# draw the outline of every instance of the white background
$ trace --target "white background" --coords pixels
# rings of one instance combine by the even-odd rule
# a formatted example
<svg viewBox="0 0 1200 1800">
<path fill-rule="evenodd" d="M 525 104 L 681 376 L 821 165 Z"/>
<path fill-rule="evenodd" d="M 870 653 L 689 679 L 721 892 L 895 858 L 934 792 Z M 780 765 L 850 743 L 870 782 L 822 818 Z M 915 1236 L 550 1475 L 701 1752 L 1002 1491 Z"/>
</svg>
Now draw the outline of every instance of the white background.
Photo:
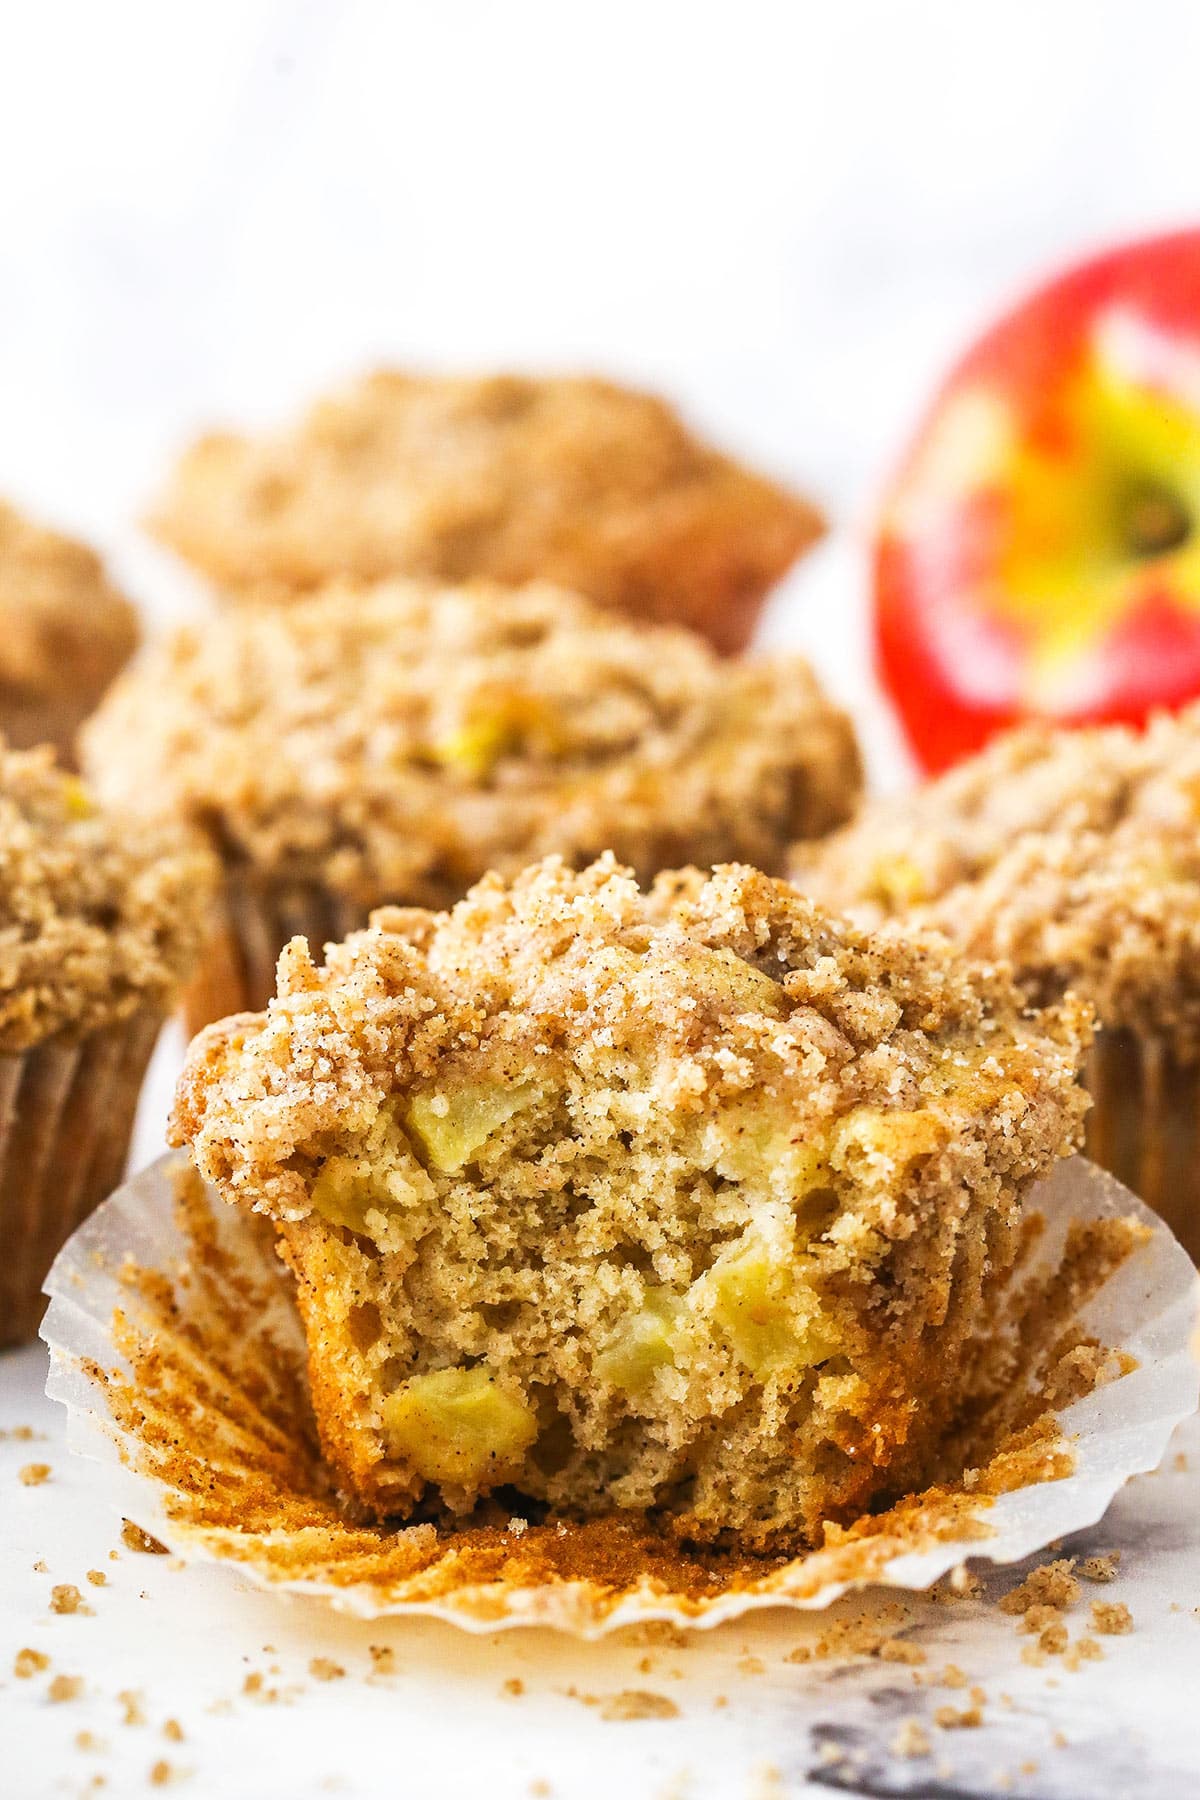
<svg viewBox="0 0 1200 1800">
<path fill-rule="evenodd" d="M 236 0 L 199 5 L 0 1 L 0 489 L 110 548 L 152 614 L 169 612 L 179 593 L 163 561 L 139 551 L 133 525 L 171 449 L 202 423 L 281 418 L 318 387 L 383 357 L 436 365 L 589 366 L 665 387 L 708 429 L 824 500 L 844 531 L 790 583 L 775 618 L 861 709 L 870 699 L 861 639 L 861 540 L 877 490 L 939 371 L 989 314 L 1058 262 L 1110 239 L 1200 218 L 1200 5 L 1024 3 L 651 4 L 441 0 L 373 5 Z M 167 1753 L 199 1795 L 521 1796 L 543 1775 L 560 1797 L 618 1792 L 635 1800 L 777 1800 L 821 1779 L 820 1730 L 854 1733 L 876 1763 L 877 1792 L 928 1792 L 931 1765 L 898 1766 L 886 1753 L 899 1715 L 965 1696 L 909 1690 L 910 1672 L 871 1666 L 848 1679 L 779 1660 L 808 1625 L 727 1632 L 643 1675 L 634 1652 L 466 1643 L 447 1631 L 361 1630 L 244 1592 L 217 1573 L 107 1555 L 117 1536 L 87 1467 L 66 1457 L 36 1349 L 0 1359 L 0 1424 L 36 1423 L 45 1441 L 0 1444 L 0 1796 L 81 1793 L 98 1770 L 117 1794 L 143 1792 L 153 1760 Z M 916 1603 L 911 1617 L 934 1666 L 956 1660 L 988 1683 L 988 1729 L 938 1741 L 964 1792 L 1066 1797 L 1200 1793 L 1200 1742 L 1187 1703 L 1200 1661 L 1200 1493 L 1193 1431 L 1191 1468 L 1135 1484 L 1092 1546 L 1125 1548 L 1118 1596 L 1134 1604 L 1139 1631 L 1075 1677 L 1025 1666 L 1011 1621 Z M 680 1723 L 607 1725 L 566 1690 L 605 1692 L 645 1684 L 679 1697 Z M 80 1705 L 57 1708 L 10 1674 L 14 1647 L 35 1644 L 89 1683 Z M 45 1590 L 98 1564 L 113 1572 L 91 1618 L 53 1618 Z M 273 1668 L 305 1692 L 285 1711 L 238 1697 L 245 1669 Z M 393 1643 L 403 1673 L 380 1689 L 363 1687 L 367 1640 Z M 150 1093 L 139 1144 L 149 1154 L 159 1134 L 169 1049 Z M 313 1650 L 340 1658 L 353 1678 L 315 1688 L 305 1673 Z M 120 1727 L 120 1689 L 144 1692 L 149 1724 Z M 37 1457 L 55 1466 L 47 1488 L 22 1488 L 15 1468 Z M 168 1712 L 184 1719 L 189 1742 L 177 1751 L 158 1732 Z M 738 1673 L 745 1643 L 767 1661 L 763 1678 Z M 524 1703 L 501 1694 L 513 1672 L 531 1686 Z M 107 1746 L 84 1754 L 72 1742 L 82 1725 Z M 870 713 L 878 774 L 888 736 Z"/>
</svg>

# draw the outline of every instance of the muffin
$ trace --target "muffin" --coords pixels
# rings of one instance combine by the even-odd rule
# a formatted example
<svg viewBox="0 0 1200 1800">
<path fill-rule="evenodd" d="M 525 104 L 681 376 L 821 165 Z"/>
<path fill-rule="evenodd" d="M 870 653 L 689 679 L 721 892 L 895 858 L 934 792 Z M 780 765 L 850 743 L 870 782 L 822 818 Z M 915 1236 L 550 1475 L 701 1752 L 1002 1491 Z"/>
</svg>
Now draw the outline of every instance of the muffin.
<svg viewBox="0 0 1200 1800">
<path fill-rule="evenodd" d="M 697 439 L 662 400 L 599 379 L 429 376 L 384 369 L 314 407 L 297 428 L 257 440 L 224 433 L 203 438 L 185 455 L 150 521 L 160 538 L 232 593 L 303 594 L 333 577 L 417 576 L 452 583 L 481 578 L 512 585 L 545 578 L 639 618 L 688 624 L 728 653 L 747 643 L 766 592 L 823 529 L 815 508 Z"/>
<path fill-rule="evenodd" d="M 191 971 L 203 934 L 216 876 L 209 854 L 171 831 L 98 810 L 77 778 L 58 771 L 49 748 L 21 753 L 0 746 L 0 1240 L 0 1347 L 34 1335 L 44 1306 L 40 1285 L 58 1249 L 83 1217 L 115 1187 L 123 1169 L 145 1065 L 178 983 Z"/>
<path fill-rule="evenodd" d="M 791 836 L 823 832 L 850 816 L 861 780 L 851 725 L 823 697 L 806 665 L 794 659 L 726 663 L 689 632 L 618 621 L 583 600 L 547 586 L 450 590 L 397 581 L 364 588 L 339 586 L 291 608 L 240 608 L 159 644 L 120 682 L 85 735 L 86 767 L 103 797 L 161 817 L 186 819 L 206 832 L 224 863 L 226 927 L 188 1014 L 195 1026 L 234 1010 L 262 1008 L 273 991 L 276 954 L 298 932 L 317 946 L 362 925 L 375 904 L 448 907 L 490 868 L 511 873 L 551 851 L 580 864 L 611 847 L 645 877 L 674 864 L 744 858 L 778 870 Z"/>
<path fill-rule="evenodd" d="M 1200 706 L 1173 717 L 1159 716 L 1143 735 L 1118 726 L 1071 732 L 1031 726 L 1006 736 L 977 757 L 904 799 L 872 805 L 854 824 L 817 850 L 801 845 L 793 860 L 793 876 L 806 893 L 869 926 L 894 917 L 944 932 L 967 954 L 1007 960 L 1031 1005 L 1050 1005 L 1071 989 L 1095 1007 L 1098 1032 L 1084 1075 L 1094 1101 L 1088 1120 L 1087 1152 L 1159 1211 L 1194 1256 L 1200 1255 Z"/>
<path fill-rule="evenodd" d="M 491 875 L 448 914 L 386 909 L 317 967 L 302 942 L 287 947 L 267 1013 L 222 1021 L 192 1043 L 170 1130 L 225 1199 L 267 1215 L 296 1278 L 323 1450 L 345 1492 L 367 1515 L 464 1514 L 500 1486 L 572 1515 L 651 1510 L 686 1538 L 765 1548 L 821 1541 L 822 1526 L 926 1480 L 962 1395 L 958 1377 L 986 1296 L 1013 1266 L 1026 1187 L 1076 1145 L 1084 1101 L 1074 1073 L 1088 1027 L 1075 1001 L 1035 1015 L 1001 972 L 968 966 L 940 940 L 875 939 L 823 915 L 788 885 L 741 866 L 664 876 L 647 893 L 608 857 L 577 875 L 552 858 L 508 883 Z"/>
<path fill-rule="evenodd" d="M 42 742 L 53 743 L 65 759 L 71 759 L 77 729 L 136 648 L 138 629 L 134 608 L 109 584 L 99 558 L 87 547 L 33 523 L 0 500 L 0 732 L 12 747 L 27 748 Z"/>
</svg>

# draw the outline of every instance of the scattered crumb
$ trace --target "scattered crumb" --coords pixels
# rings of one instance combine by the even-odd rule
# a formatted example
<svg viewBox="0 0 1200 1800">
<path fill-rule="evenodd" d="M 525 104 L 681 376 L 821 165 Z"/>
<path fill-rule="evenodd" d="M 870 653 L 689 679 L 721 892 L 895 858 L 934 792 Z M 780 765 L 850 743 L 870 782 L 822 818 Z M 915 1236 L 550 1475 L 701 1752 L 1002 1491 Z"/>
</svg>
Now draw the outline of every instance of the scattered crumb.
<svg viewBox="0 0 1200 1800">
<path fill-rule="evenodd" d="M 960 1710 L 948 1705 L 944 1705 L 936 1709 L 933 1715 L 934 1723 L 943 1729 L 977 1728 L 983 1725 L 983 1716 L 981 1708 L 977 1705 Z"/>
<path fill-rule="evenodd" d="M 939 1685 L 957 1689 L 965 1688 L 968 1684 L 966 1676 L 959 1666 L 951 1663 L 946 1665 L 939 1679 Z"/>
<path fill-rule="evenodd" d="M 746 1655 L 741 1658 L 736 1665 L 739 1673 L 744 1676 L 757 1676 L 763 1674 L 766 1666 L 762 1658 L 754 1655 Z"/>
<path fill-rule="evenodd" d="M 123 1723 L 128 1726 L 142 1726 L 146 1721 L 140 1692 L 136 1690 L 120 1690 L 116 1696 L 123 1709 Z"/>
<path fill-rule="evenodd" d="M 673 1622 L 664 1620 L 650 1620 L 623 1627 L 616 1635 L 616 1641 L 630 1647 L 655 1646 L 665 1646 L 682 1649 L 687 1647 L 689 1642 L 688 1634 Z"/>
<path fill-rule="evenodd" d="M 172 1742 L 183 1742 L 185 1734 L 182 1727 L 177 1719 L 170 1717 L 164 1721 L 162 1729 L 163 1736 Z"/>
<path fill-rule="evenodd" d="M 68 1615 L 72 1614 L 91 1615 L 93 1610 L 84 1602 L 79 1588 L 71 1583 L 55 1584 L 51 1591 L 50 1608 L 54 1613 Z"/>
<path fill-rule="evenodd" d="M 1053 1732 L 1051 1741 L 1054 1747 L 1059 1748 L 1063 1748 L 1068 1746 L 1069 1741 L 1065 1734 L 1059 1728 Z"/>
<path fill-rule="evenodd" d="M 813 1652 L 811 1647 L 805 1643 L 796 1646 L 784 1655 L 783 1662 L 790 1664 L 797 1664 L 806 1663 L 812 1660 Z"/>
<path fill-rule="evenodd" d="M 18 1477 L 21 1483 L 27 1486 L 36 1486 L 41 1485 L 48 1481 L 52 1473 L 51 1465 L 41 1462 L 31 1462 L 20 1468 L 18 1472 Z"/>
<path fill-rule="evenodd" d="M 1073 1573 L 1075 1559 L 1060 1559 L 1035 1568 L 1025 1580 L 1000 1599 L 999 1606 L 1001 1611 L 1008 1614 L 1024 1614 L 1033 1606 L 1046 1606 L 1064 1610 L 1077 1602 L 1080 1596 L 1080 1586 Z"/>
<path fill-rule="evenodd" d="M 43 1573 L 48 1573 L 48 1566 L 44 1560 L 40 1558 L 34 1562 L 33 1566 L 34 1572 Z"/>
<path fill-rule="evenodd" d="M 108 1577 L 104 1571 L 96 1569 L 91 1569 L 86 1572 L 86 1578 L 89 1583 L 97 1587 L 103 1587 L 107 1585 Z"/>
<path fill-rule="evenodd" d="M 928 1756 L 931 1752 L 931 1742 L 927 1733 L 918 1719 L 909 1717 L 902 1720 L 891 1745 L 892 1754 L 901 1758 L 912 1759 Z"/>
<path fill-rule="evenodd" d="M 679 1709 L 675 1702 L 667 1697 L 650 1691 L 629 1689 L 620 1691 L 601 1703 L 600 1718 L 609 1721 L 672 1718 L 679 1716 Z"/>
<path fill-rule="evenodd" d="M 1173 1467 L 1176 1472 L 1182 1473 L 1187 1471 L 1189 1467 L 1188 1457 L 1185 1452 L 1180 1451 L 1176 1453 L 1173 1459 Z"/>
<path fill-rule="evenodd" d="M 369 1645 L 369 1651 L 373 1666 L 373 1673 L 381 1675 L 395 1673 L 395 1652 L 391 1646 L 375 1645 Z"/>
<path fill-rule="evenodd" d="M 108 1551 L 108 1557 L 110 1561 L 120 1561 L 120 1553 L 115 1548 Z"/>
<path fill-rule="evenodd" d="M 879 1648 L 878 1654 L 881 1661 L 915 1666 L 926 1662 L 926 1653 L 921 1647 L 902 1638 L 890 1638 L 884 1640 Z"/>
<path fill-rule="evenodd" d="M 1079 1575 L 1089 1582 L 1100 1584 L 1106 1584 L 1112 1581 L 1115 1577 L 1120 1556 L 1119 1552 L 1106 1555 L 1097 1555 L 1086 1558 L 1078 1565 Z"/>
<path fill-rule="evenodd" d="M 0 1430 L 0 1441 L 8 1440 L 22 1442 L 31 1442 L 43 1435 L 36 1432 L 30 1425 L 20 1425 L 7 1430 Z"/>
<path fill-rule="evenodd" d="M 152 1785 L 159 1786 L 166 1786 L 173 1778 L 173 1770 L 171 1764 L 164 1759 L 160 1759 L 153 1764 L 149 1772 L 149 1780 Z"/>
<path fill-rule="evenodd" d="M 1045 1653 L 1036 1645 L 1030 1644 L 1023 1647 L 1021 1651 L 1021 1662 L 1035 1668 L 1044 1667 L 1046 1659 Z"/>
<path fill-rule="evenodd" d="M 121 1538 L 125 1546 L 130 1550 L 147 1554 L 165 1555 L 169 1553 L 163 1544 L 130 1520 L 124 1519 L 122 1525 Z"/>
<path fill-rule="evenodd" d="M 1037 1635 L 1063 1621 L 1063 1614 L 1058 1607 L 1044 1604 L 1032 1604 L 1022 1614 L 1019 1630 L 1030 1635 Z"/>
<path fill-rule="evenodd" d="M 714 1697 L 713 1704 L 714 1710 L 725 1709 L 728 1705 L 728 1697 L 722 1693 Z"/>
<path fill-rule="evenodd" d="M 510 1677 L 504 1681 L 502 1688 L 504 1694 L 513 1697 L 521 1697 L 525 1692 L 525 1684 L 519 1677 Z"/>
<path fill-rule="evenodd" d="M 1090 1609 L 1091 1618 L 1094 1629 L 1101 1635 L 1121 1635 L 1131 1632 L 1135 1626 L 1128 1606 L 1120 1602 L 1113 1603 L 1093 1602 Z"/>
<path fill-rule="evenodd" d="M 44 1653 L 35 1649 L 27 1647 L 18 1650 L 14 1659 L 14 1674 L 20 1678 L 29 1678 L 49 1667 L 51 1658 Z"/>
<path fill-rule="evenodd" d="M 1103 1651 L 1095 1639 L 1086 1635 L 1081 1637 L 1068 1649 L 1064 1658 L 1064 1666 L 1071 1672 L 1076 1672 L 1083 1662 L 1103 1659 Z"/>
<path fill-rule="evenodd" d="M 347 1672 L 344 1667 L 329 1658 L 319 1656 L 311 1659 L 309 1665 L 309 1672 L 316 1680 L 327 1682 L 343 1678 Z"/>
<path fill-rule="evenodd" d="M 752 1800 L 782 1800 L 783 1792 L 783 1782 L 781 1772 L 775 1764 L 765 1763 L 758 1766 L 754 1771 L 754 1787 L 752 1791 Z"/>
<path fill-rule="evenodd" d="M 48 1698 L 53 1702 L 68 1702 L 76 1699 L 83 1693 L 84 1683 L 82 1676 L 59 1674 L 52 1679 L 47 1690 Z"/>
<path fill-rule="evenodd" d="M 1038 1645 L 1041 1650 L 1048 1655 L 1061 1655 L 1068 1649 L 1068 1628 L 1062 1622 L 1055 1622 L 1046 1626 L 1039 1634 Z"/>
<path fill-rule="evenodd" d="M 529 1793 L 538 1800 L 543 1800 L 543 1797 L 551 1795 L 552 1790 L 549 1782 L 542 1778 L 535 1778 L 530 1784 Z"/>
<path fill-rule="evenodd" d="M 105 1748 L 104 1741 L 91 1731 L 81 1730 L 76 1735 L 74 1741 L 76 1746 L 80 1751 L 89 1752 L 98 1752 Z"/>
</svg>

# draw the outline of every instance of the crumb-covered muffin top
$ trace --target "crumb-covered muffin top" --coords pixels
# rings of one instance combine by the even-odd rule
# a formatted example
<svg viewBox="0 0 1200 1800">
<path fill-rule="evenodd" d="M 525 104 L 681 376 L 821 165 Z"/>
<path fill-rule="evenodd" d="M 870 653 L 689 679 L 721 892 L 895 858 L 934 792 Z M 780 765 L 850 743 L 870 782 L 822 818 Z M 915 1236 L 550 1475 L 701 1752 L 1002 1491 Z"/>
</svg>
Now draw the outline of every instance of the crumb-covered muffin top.
<svg viewBox="0 0 1200 1800">
<path fill-rule="evenodd" d="M 646 893 L 608 856 L 577 875 L 552 858 L 509 883 L 488 876 L 448 915 L 388 908 L 315 967 L 303 939 L 292 941 L 279 962 L 279 993 L 266 1012 L 214 1024 L 194 1041 L 173 1114 L 173 1142 L 190 1142 L 201 1172 L 225 1193 L 290 1220 L 309 1213 L 314 1173 L 335 1143 L 367 1130 L 396 1091 L 409 1095 L 409 1123 L 442 1156 L 447 1129 L 473 1131 L 477 1145 L 535 1096 L 570 1085 L 600 1108 L 632 1106 L 669 1133 L 683 1120 L 711 1135 L 710 1164 L 727 1183 L 756 1172 L 794 1195 L 801 1162 L 808 1186 L 830 1182 L 855 1196 L 841 1233 L 905 1238 L 916 1228 L 922 1205 L 979 1186 L 1022 1183 L 1075 1145 L 1085 1102 L 1074 1076 L 1088 1034 L 1087 1011 L 1076 1002 L 1033 1016 L 1002 971 L 967 965 L 940 938 L 869 936 L 822 913 L 788 885 L 741 866 L 664 876 Z M 484 1092 L 506 1103 L 478 1130 Z"/>
<path fill-rule="evenodd" d="M 699 441 L 661 399 L 594 378 L 452 377 L 384 370 L 315 405 L 297 429 L 257 439 L 219 433 L 202 439 L 187 453 L 152 519 L 158 535 L 226 587 L 240 592 L 267 582 L 286 592 L 304 591 L 342 573 L 366 579 L 401 573 L 451 582 L 483 577 L 514 585 L 536 578 L 552 580 L 639 615 L 689 622 L 732 649 L 745 637 L 738 600 L 763 593 L 822 528 L 814 508 Z"/>
<path fill-rule="evenodd" d="M 138 632 L 135 611 L 107 580 L 101 561 L 88 547 L 34 523 L 0 499 L 0 719 L 10 742 L 30 745 L 46 733 L 61 734 L 63 710 L 79 718 L 91 708 L 136 647 Z"/>
<path fill-rule="evenodd" d="M 824 831 L 849 816 L 861 781 L 852 726 L 826 701 L 806 665 L 795 659 L 724 663 L 700 640 L 683 631 L 621 623 L 579 598 L 549 587 L 444 589 L 398 581 L 365 588 L 337 586 L 293 608 L 242 608 L 157 644 L 118 684 L 84 736 L 84 764 L 105 799 L 201 825 L 229 865 L 322 884 L 364 907 L 391 900 L 436 906 L 450 904 L 490 867 L 512 873 L 545 852 L 584 862 L 611 847 L 645 874 L 682 862 L 708 864 L 735 855 L 778 867 L 790 837 Z"/>
<path fill-rule="evenodd" d="M 20 752 L 0 749 L 0 1051 L 21 1050 L 60 1030 L 82 1034 L 147 1006 L 166 1005 L 171 990 L 188 975 L 207 928 L 216 872 L 210 854 L 177 831 L 100 810 L 78 778 L 60 772 L 48 749 Z"/>
<path fill-rule="evenodd" d="M 1010 961 L 1027 996 L 1041 1005 L 1073 987 L 1093 1004 L 1102 1025 L 1164 1034 L 1186 1060 L 1200 1055 L 1200 706 L 1174 717 L 1159 716 L 1143 734 L 1119 726 L 1068 732 L 1033 726 L 1008 734 L 975 758 L 903 799 L 878 802 L 820 848 L 798 845 L 791 874 L 805 892 L 871 926 L 891 917 L 943 931 L 971 954 Z"/>
</svg>

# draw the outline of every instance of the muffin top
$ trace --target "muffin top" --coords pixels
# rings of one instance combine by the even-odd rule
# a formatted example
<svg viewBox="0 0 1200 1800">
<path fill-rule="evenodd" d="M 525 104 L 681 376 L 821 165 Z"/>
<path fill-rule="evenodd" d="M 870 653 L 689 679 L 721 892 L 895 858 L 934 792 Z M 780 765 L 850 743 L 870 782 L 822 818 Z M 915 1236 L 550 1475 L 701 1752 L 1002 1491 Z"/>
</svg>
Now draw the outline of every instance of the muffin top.
<svg viewBox="0 0 1200 1800">
<path fill-rule="evenodd" d="M 313 1174 L 336 1141 L 367 1129 L 393 1092 L 409 1093 L 410 1122 L 441 1168 L 454 1165 L 446 1128 L 481 1119 L 486 1092 L 506 1102 L 490 1121 L 495 1128 L 526 1103 L 526 1092 L 568 1086 L 599 1096 L 576 1110 L 599 1131 L 606 1106 L 636 1106 L 667 1135 L 685 1121 L 709 1137 L 710 1164 L 728 1181 L 768 1174 L 794 1196 L 799 1163 L 825 1162 L 821 1179 L 852 1188 L 872 1230 L 903 1238 L 917 1227 L 922 1200 L 989 1182 L 1021 1183 L 1075 1145 L 1084 1103 L 1074 1072 L 1088 1033 L 1086 1009 L 1074 1002 L 1034 1016 L 1003 971 L 967 965 L 938 937 L 871 936 L 822 913 L 787 884 L 742 866 L 662 876 L 645 895 L 609 855 L 577 875 L 552 857 L 508 883 L 490 875 L 446 916 L 389 907 L 315 966 L 300 938 L 280 958 L 278 996 L 266 1013 L 221 1021 L 195 1039 L 176 1102 L 172 1141 L 192 1143 L 200 1171 L 226 1194 L 292 1220 L 309 1213 Z"/>
<path fill-rule="evenodd" d="M 1102 1025 L 1164 1035 L 1185 1061 L 1200 1056 L 1200 706 L 1173 717 L 1160 716 L 1141 734 L 1119 726 L 1070 732 L 1032 726 L 1006 735 L 978 756 L 903 799 L 876 803 L 819 849 L 798 846 L 791 875 L 808 894 L 870 926 L 892 916 L 944 932 L 971 954 L 1009 961 L 1031 1002 L 1046 1004 L 1072 987 L 1091 1002 Z"/>
<path fill-rule="evenodd" d="M 79 780 L 58 770 L 48 748 L 23 753 L 0 748 L 0 1051 L 22 1050 L 61 1030 L 81 1035 L 148 1006 L 165 1006 L 172 989 L 189 973 L 206 927 L 215 874 L 209 853 L 174 830 L 98 809 Z"/>
<path fill-rule="evenodd" d="M 394 580 L 368 588 L 337 586 L 291 608 L 239 608 L 157 645 L 118 684 L 84 736 L 84 762 L 102 797 L 154 814 L 182 817 L 205 828 L 229 866 L 278 878 L 319 882 L 363 908 L 387 900 L 435 906 L 450 904 L 490 867 L 513 872 L 543 853 L 559 852 L 578 863 L 611 847 L 646 874 L 683 862 L 711 863 L 736 854 L 779 867 L 789 836 L 823 831 L 849 816 L 861 780 L 852 729 L 797 659 L 724 663 L 700 640 L 680 630 L 621 623 L 577 597 L 549 587 L 444 589 Z"/>
<path fill-rule="evenodd" d="M 87 547 L 29 521 L 0 500 L 0 717 L 10 742 L 28 746 L 47 733 L 61 734 L 61 708 L 78 717 L 88 711 L 135 649 L 138 633 L 134 608 L 109 584 L 99 558 Z"/>
<path fill-rule="evenodd" d="M 185 455 L 151 522 L 161 538 L 227 588 L 240 592 L 266 582 L 286 592 L 308 590 L 332 576 L 416 575 L 454 582 L 483 577 L 514 585 L 539 577 L 571 586 L 606 605 L 697 625 L 729 649 L 742 641 L 735 601 L 744 593 L 761 594 L 822 529 L 815 509 L 697 440 L 662 400 L 596 378 L 434 377 L 385 369 L 315 406 L 296 429 L 258 439 L 225 434 L 204 437 Z"/>
</svg>

